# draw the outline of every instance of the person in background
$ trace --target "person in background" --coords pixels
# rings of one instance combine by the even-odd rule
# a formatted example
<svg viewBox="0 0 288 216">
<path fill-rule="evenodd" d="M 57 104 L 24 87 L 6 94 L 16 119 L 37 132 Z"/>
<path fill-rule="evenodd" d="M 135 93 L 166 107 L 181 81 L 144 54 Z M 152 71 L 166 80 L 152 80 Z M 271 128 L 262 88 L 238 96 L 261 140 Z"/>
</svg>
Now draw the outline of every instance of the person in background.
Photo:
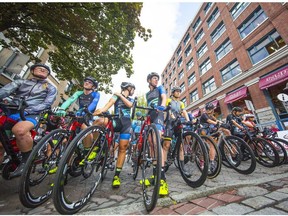
<svg viewBox="0 0 288 216">
<path fill-rule="evenodd" d="M 12 102 L 18 105 L 20 100 L 20 97 L 24 97 L 28 107 L 25 108 L 24 113 L 26 120 L 22 121 L 18 112 L 8 116 L 18 122 L 12 127 L 12 131 L 16 138 L 16 142 L 19 149 L 21 153 L 21 162 L 18 166 L 15 171 L 10 174 L 11 178 L 20 176 L 22 173 L 26 162 L 32 150 L 33 142 L 30 131 L 37 125 L 38 121 L 39 114 L 46 109 L 52 108 L 51 107 L 56 98 L 57 92 L 56 88 L 48 82 L 47 78 L 51 72 L 50 68 L 44 64 L 37 63 L 30 67 L 31 74 L 34 76 L 30 79 L 25 80 L 23 79 L 17 79 L 6 85 L 0 89 L 0 100 L 2 100 L 10 95 L 14 95 Z M 0 142 L 0 163 L 2 163 L 3 151 L 3 147 Z"/>
</svg>

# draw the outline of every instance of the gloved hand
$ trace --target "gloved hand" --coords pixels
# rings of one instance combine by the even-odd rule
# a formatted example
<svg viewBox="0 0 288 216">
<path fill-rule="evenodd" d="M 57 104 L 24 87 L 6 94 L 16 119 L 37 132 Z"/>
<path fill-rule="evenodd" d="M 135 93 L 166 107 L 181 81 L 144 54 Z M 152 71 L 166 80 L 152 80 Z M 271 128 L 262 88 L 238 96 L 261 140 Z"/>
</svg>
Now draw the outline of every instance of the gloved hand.
<svg viewBox="0 0 288 216">
<path fill-rule="evenodd" d="M 77 118 L 78 117 L 83 116 L 85 115 L 85 111 L 84 113 L 83 109 L 79 109 L 76 113 Z"/>
<path fill-rule="evenodd" d="M 164 106 L 156 106 L 156 109 L 160 111 L 163 111 L 167 108 Z"/>
<path fill-rule="evenodd" d="M 66 111 L 62 109 L 58 109 L 55 114 L 57 115 L 55 116 L 64 117 L 65 117 L 66 113 Z"/>
</svg>

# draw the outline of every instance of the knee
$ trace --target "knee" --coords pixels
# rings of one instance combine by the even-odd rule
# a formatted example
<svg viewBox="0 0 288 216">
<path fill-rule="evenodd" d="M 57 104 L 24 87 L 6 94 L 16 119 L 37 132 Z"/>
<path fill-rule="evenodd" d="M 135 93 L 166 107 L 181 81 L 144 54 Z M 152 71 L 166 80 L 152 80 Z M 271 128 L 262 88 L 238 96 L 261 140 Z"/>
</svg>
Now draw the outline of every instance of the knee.
<svg viewBox="0 0 288 216">
<path fill-rule="evenodd" d="M 13 127 L 12 130 L 13 134 L 17 137 L 18 136 L 22 137 L 20 136 L 24 136 L 28 134 L 30 130 L 29 130 L 25 127 Z"/>
<path fill-rule="evenodd" d="M 168 151 L 170 146 L 170 141 L 165 140 L 163 143 L 163 150 Z"/>
</svg>

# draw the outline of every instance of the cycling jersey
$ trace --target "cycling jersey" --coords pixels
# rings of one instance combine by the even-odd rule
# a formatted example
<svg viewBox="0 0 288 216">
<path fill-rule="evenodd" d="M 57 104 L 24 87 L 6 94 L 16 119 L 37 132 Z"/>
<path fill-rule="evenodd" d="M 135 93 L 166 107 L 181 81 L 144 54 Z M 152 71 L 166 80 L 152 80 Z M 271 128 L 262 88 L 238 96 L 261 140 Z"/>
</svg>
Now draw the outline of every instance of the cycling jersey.
<svg viewBox="0 0 288 216">
<path fill-rule="evenodd" d="M 116 102 L 114 104 L 114 112 L 116 115 L 119 114 L 119 109 L 120 111 L 120 116 L 125 116 L 130 118 L 130 116 L 131 108 L 126 106 L 125 104 L 118 96 L 114 95 L 112 97 Z M 132 98 L 128 97 L 126 97 L 127 100 L 131 102 L 135 101 Z"/>
<path fill-rule="evenodd" d="M 25 100 L 28 106 L 25 110 L 28 114 L 33 115 L 38 114 L 42 111 L 51 107 L 56 98 L 57 92 L 56 88 L 46 80 L 40 80 L 34 78 L 27 80 L 18 79 L 6 85 L 0 89 L 0 100 L 14 93 L 15 95 L 12 101 L 13 104 L 19 105 L 20 97 L 25 97 Z"/>
<path fill-rule="evenodd" d="M 66 110 L 71 104 L 77 100 L 77 102 L 76 102 L 79 106 L 79 110 L 82 110 L 85 105 L 89 106 L 88 107 L 89 112 L 93 113 L 95 110 L 99 101 L 100 96 L 99 92 L 92 92 L 89 94 L 85 95 L 83 91 L 76 91 L 73 95 L 64 102 L 60 107 L 62 109 Z"/>
</svg>

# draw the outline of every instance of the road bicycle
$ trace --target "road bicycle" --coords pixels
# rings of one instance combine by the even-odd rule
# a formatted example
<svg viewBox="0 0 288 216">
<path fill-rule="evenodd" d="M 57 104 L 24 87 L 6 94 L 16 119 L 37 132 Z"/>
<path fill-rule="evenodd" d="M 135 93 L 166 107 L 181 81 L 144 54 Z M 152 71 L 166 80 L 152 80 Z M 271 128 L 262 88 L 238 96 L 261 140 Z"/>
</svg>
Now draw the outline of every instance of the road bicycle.
<svg viewBox="0 0 288 216">
<path fill-rule="evenodd" d="M 189 130 L 185 130 L 185 126 L 192 126 L 192 122 L 187 122 L 178 115 L 174 121 L 173 129 L 174 133 L 175 145 L 169 145 L 174 149 L 169 151 L 167 157 L 167 162 L 165 168 L 166 172 L 169 166 L 174 162 L 176 157 L 178 167 L 182 177 L 187 184 L 191 187 L 195 188 L 199 187 L 205 183 L 208 173 L 208 164 L 209 160 L 206 146 L 201 137 L 197 133 L 193 132 L 193 129 Z M 183 163 L 180 162 L 183 161 Z"/>
<path fill-rule="evenodd" d="M 140 167 L 141 171 L 141 180 L 140 180 L 142 188 L 144 203 L 147 211 L 149 212 L 153 210 L 156 206 L 159 194 L 162 160 L 162 151 L 159 132 L 155 124 L 151 122 L 151 118 L 149 113 L 145 118 L 141 127 L 140 133 L 138 139 L 136 143 L 136 154 L 132 156 L 133 168 L 133 179 L 136 180 L 138 173 Z M 136 108 L 151 111 L 156 111 L 156 109 L 147 107 L 137 106 L 137 98 L 135 98 L 134 103 L 132 110 L 132 120 L 134 117 Z"/>
<path fill-rule="evenodd" d="M 82 117 L 77 117 L 74 112 L 68 112 L 65 118 L 54 115 L 54 113 L 50 112 L 47 118 L 51 124 L 59 124 L 57 129 L 51 131 L 43 137 L 39 143 L 34 147 L 26 163 L 20 180 L 19 195 L 20 201 L 25 207 L 34 208 L 44 203 L 51 197 L 54 184 L 54 179 L 61 157 L 71 142 L 79 131 L 83 123 L 89 126 L 89 116 L 85 115 Z M 71 176 L 75 176 L 79 175 L 79 171 L 76 169 L 71 169 L 69 173 Z M 79 163 L 80 158 L 74 158 L 74 160 L 70 163 L 75 164 Z M 52 118 L 55 122 L 54 123 L 50 122 Z M 88 110 L 84 108 L 84 113 Z"/>
<path fill-rule="evenodd" d="M 249 174 L 253 173 L 256 167 L 256 161 L 255 156 L 252 149 L 250 147 L 244 140 L 236 136 L 232 135 L 225 135 L 223 131 L 218 129 L 222 125 L 218 125 L 218 128 L 216 132 L 211 134 L 211 137 L 215 137 L 214 138 L 217 142 L 217 146 L 219 147 L 222 157 L 222 162 L 225 166 L 233 168 L 233 169 L 239 173 L 244 174 Z"/>
<path fill-rule="evenodd" d="M 17 168 L 21 161 L 21 155 L 16 143 L 16 138 L 11 131 L 12 127 L 18 122 L 8 116 L 13 113 L 20 113 L 20 117 L 22 121 L 26 121 L 24 110 L 27 106 L 25 99 L 22 96 L 19 101 L 19 105 L 0 103 L 0 108 L 2 111 L 0 115 L 0 141 L 2 144 L 6 155 L 4 159 L 5 163 L 3 163 L 2 172 L 2 177 L 6 180 L 11 180 L 10 174 Z M 33 145 L 34 147 L 40 138 L 41 138 L 42 134 L 37 133 L 39 127 L 39 123 L 38 123 L 36 127 L 29 132 L 31 132 L 31 136 L 33 140 Z M 39 122 L 43 121 L 43 117 L 47 110 L 44 110 L 39 116 Z"/>
<path fill-rule="evenodd" d="M 88 127 L 80 132 L 69 145 L 63 155 L 58 168 L 55 179 L 55 185 L 52 196 L 53 196 L 54 205 L 57 211 L 62 214 L 74 214 L 77 212 L 87 204 L 93 194 L 104 179 L 108 170 L 113 170 L 114 156 L 114 137 L 115 135 L 112 121 L 114 118 L 118 118 L 118 115 L 111 115 L 108 113 L 102 113 L 102 117 L 108 118 L 108 122 L 105 127 L 94 125 Z M 85 139 L 89 139 L 90 144 L 90 150 L 86 152 L 83 146 Z M 78 175 L 72 175 L 70 174 L 76 172 Z"/>
</svg>

